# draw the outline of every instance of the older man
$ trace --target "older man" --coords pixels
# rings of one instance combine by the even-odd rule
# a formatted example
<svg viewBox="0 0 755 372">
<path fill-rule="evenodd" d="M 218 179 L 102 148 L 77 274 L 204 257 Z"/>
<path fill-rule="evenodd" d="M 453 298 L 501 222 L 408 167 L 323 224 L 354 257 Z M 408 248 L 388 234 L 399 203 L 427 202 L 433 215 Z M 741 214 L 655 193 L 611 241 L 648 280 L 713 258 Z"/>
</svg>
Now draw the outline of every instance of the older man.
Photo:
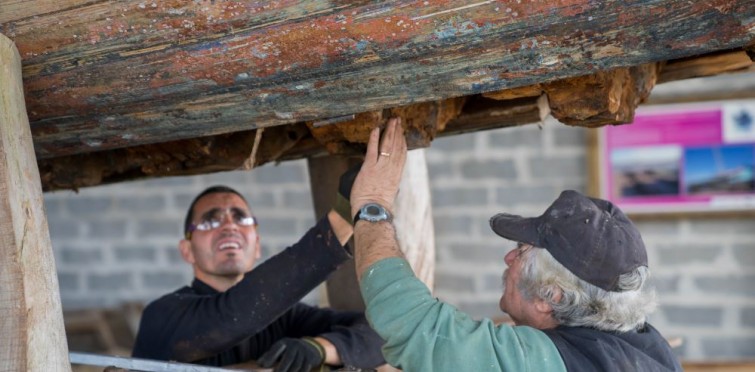
<svg viewBox="0 0 755 372">
<path fill-rule="evenodd" d="M 224 186 L 216 186 L 207 189 L 196 197 L 188 209 L 184 228 L 185 236 L 179 243 L 180 254 L 193 268 L 195 279 L 191 284 L 156 300 L 147 306 L 143 314 L 133 353 L 135 357 L 186 362 L 217 366 L 227 366 L 256 360 L 263 367 L 275 366 L 275 371 L 310 371 L 313 367 L 344 365 L 365 368 L 375 367 L 384 363 L 380 350 L 381 340 L 369 326 L 361 313 L 336 311 L 309 306 L 298 301 L 321 282 L 351 255 L 344 247 L 352 234 L 349 212 L 337 213 L 335 208 L 295 244 L 253 269 L 255 263 L 260 257 L 260 237 L 257 230 L 257 221 L 241 193 Z M 349 216 L 348 222 L 341 215 Z"/>
<path fill-rule="evenodd" d="M 490 220 L 495 233 L 519 243 L 518 248 L 505 255 L 504 292 L 500 301 L 500 308 L 509 314 L 516 325 L 496 325 L 490 320 L 476 321 L 453 307 L 432 297 L 429 291 L 415 276 L 398 248 L 391 219 L 393 204 L 405 160 L 406 144 L 398 118 L 390 121 L 381 141 L 378 130 L 372 132 L 365 161 L 352 189 L 351 202 L 356 219 L 355 230 L 357 272 L 371 325 L 387 341 L 382 350 L 389 364 L 410 371 L 566 371 L 680 371 L 681 367 L 666 341 L 645 319 L 654 306 L 654 294 L 645 287 L 648 273 L 646 251 L 639 233 L 629 219 L 614 205 L 604 200 L 589 198 L 573 191 L 564 191 L 542 216 L 529 218 L 500 213 Z"/>
</svg>

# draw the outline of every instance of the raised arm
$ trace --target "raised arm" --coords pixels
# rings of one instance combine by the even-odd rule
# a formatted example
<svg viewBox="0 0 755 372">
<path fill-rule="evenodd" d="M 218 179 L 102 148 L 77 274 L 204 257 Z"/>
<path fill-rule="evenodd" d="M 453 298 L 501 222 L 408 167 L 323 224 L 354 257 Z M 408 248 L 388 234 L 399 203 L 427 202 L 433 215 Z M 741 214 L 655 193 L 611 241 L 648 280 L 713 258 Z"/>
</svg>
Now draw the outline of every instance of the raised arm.
<svg viewBox="0 0 755 372">
<path fill-rule="evenodd" d="M 239 283 L 225 292 L 212 295 L 200 295 L 189 290 L 166 295 L 148 306 L 144 313 L 133 355 L 139 357 L 190 362 L 214 355 L 235 345 L 245 338 L 262 330 L 318 285 L 349 256 L 334 234 L 327 219 L 323 219 L 298 242 L 260 265 L 245 275 Z"/>
<path fill-rule="evenodd" d="M 381 140 L 380 131 L 377 127 L 371 133 L 364 162 L 352 189 L 351 198 L 352 216 L 356 214 L 363 205 L 370 203 L 377 203 L 393 214 L 393 206 L 406 160 L 407 146 L 400 118 L 390 119 Z M 360 221 L 354 226 L 355 236 L 355 256 L 357 276 L 360 280 L 366 269 L 375 262 L 389 257 L 403 257 L 395 237 L 395 230 L 390 222 L 379 222 L 375 223 Z"/>
</svg>

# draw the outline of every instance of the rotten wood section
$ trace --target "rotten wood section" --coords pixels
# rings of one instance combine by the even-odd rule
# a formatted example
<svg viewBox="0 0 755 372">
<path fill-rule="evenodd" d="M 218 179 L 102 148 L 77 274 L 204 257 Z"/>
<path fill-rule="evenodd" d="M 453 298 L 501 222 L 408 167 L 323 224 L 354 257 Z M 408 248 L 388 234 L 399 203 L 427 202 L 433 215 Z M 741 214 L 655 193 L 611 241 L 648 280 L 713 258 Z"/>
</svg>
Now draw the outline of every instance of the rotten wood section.
<svg viewBox="0 0 755 372">
<path fill-rule="evenodd" d="M 551 115 L 564 124 L 588 127 L 597 127 L 610 124 L 619 124 L 628 123 L 633 120 L 635 108 L 649 96 L 651 90 L 655 85 L 660 66 L 654 63 L 635 67 L 619 68 L 582 77 L 571 78 L 504 91 L 485 94 L 483 96 L 495 99 L 508 99 L 520 97 L 547 95 Z"/>
<path fill-rule="evenodd" d="M 0 311 L 3 315 L 0 320 L 0 335 L 2 342 L 0 349 L 0 365 L 4 371 L 70 371 L 70 367 L 55 265 L 34 152 L 31 134 L 24 104 L 20 56 L 10 40 L 0 34 L 0 155 L 0 234 Z"/>
<path fill-rule="evenodd" d="M 122 1 L 67 1 L 60 3 L 39 1 L 2 3 L 0 31 L 16 42 L 22 57 L 27 102 L 37 157 L 43 159 L 204 137 L 287 124 L 319 120 L 530 85 L 620 68 L 744 47 L 753 42 L 755 13 L 750 0 L 718 0 L 691 2 L 679 0 L 589 1 L 433 1 L 333 2 L 329 1 L 261 3 L 249 2 Z"/>
</svg>

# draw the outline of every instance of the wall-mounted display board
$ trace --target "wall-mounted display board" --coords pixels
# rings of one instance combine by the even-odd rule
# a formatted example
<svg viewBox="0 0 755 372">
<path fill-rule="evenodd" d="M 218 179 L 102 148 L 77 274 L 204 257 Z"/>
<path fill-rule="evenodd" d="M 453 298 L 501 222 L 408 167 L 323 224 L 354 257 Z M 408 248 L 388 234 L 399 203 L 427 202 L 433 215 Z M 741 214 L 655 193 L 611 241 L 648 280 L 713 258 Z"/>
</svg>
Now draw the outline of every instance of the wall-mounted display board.
<svg viewBox="0 0 755 372">
<path fill-rule="evenodd" d="M 671 105 L 643 106 L 637 109 L 633 124 L 600 128 L 596 133 L 597 140 L 593 149 L 593 174 L 601 197 L 612 201 L 629 214 L 653 214 L 699 212 L 755 212 L 755 100 L 743 100 Z"/>
</svg>

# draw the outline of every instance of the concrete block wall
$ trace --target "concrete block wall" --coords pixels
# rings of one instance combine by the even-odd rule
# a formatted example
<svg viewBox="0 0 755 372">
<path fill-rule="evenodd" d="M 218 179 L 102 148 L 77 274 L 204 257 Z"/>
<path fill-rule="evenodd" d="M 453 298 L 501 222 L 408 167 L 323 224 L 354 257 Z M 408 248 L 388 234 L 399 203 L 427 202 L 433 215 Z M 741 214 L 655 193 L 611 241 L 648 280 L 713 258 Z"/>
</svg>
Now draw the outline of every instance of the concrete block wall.
<svg viewBox="0 0 755 372">
<path fill-rule="evenodd" d="M 222 182 L 244 193 L 261 221 L 262 246 L 266 257 L 290 244 L 315 222 L 305 160 L 274 165 L 267 165 L 250 172 L 237 172 L 134 182 L 81 190 L 79 194 L 64 191 L 44 195 L 60 281 L 63 308 L 113 306 L 125 301 L 148 301 L 188 283 L 192 276 L 176 249 L 185 211 L 193 196 L 208 186 Z M 497 317 L 504 255 L 515 244 L 499 238 L 489 229 L 488 218 L 498 211 L 526 215 L 539 215 L 563 188 L 586 191 L 588 170 L 586 164 L 585 130 L 550 122 L 541 127 L 531 125 L 437 139 L 426 152 L 430 178 L 436 239 L 436 296 L 477 317 Z M 666 336 L 683 338 L 678 354 L 689 360 L 755 358 L 755 219 L 700 219 L 648 219 L 637 221 L 645 239 L 660 305 L 651 320 Z M 319 296 L 313 292 L 306 301 L 316 303 Z"/>
<path fill-rule="evenodd" d="M 260 231 L 264 259 L 293 243 L 315 222 L 307 170 L 305 161 L 296 161 L 277 166 L 260 167 L 253 172 L 228 172 L 195 177 L 177 177 L 133 182 L 82 189 L 78 194 L 67 191 L 45 194 L 45 203 L 59 278 L 63 306 L 67 309 L 116 306 L 123 302 L 140 302 L 149 301 L 189 283 L 193 277 L 190 266 L 182 260 L 177 247 L 183 232 L 182 228 L 187 208 L 195 196 L 207 187 L 222 184 L 235 188 L 247 198 L 260 221 Z M 307 297 L 307 302 L 317 303 L 319 297 L 314 293 Z"/>
</svg>

